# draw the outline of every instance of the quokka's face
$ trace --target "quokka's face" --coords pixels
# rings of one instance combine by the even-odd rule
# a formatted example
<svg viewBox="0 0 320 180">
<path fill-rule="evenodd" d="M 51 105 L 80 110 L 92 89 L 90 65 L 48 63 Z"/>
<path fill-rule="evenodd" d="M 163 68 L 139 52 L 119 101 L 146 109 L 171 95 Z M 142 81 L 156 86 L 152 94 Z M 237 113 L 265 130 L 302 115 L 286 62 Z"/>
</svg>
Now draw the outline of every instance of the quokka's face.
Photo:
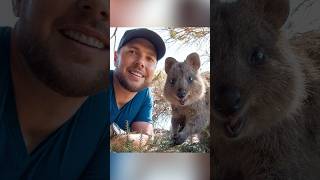
<svg viewBox="0 0 320 180">
<path fill-rule="evenodd" d="M 195 101 L 198 100 L 201 95 L 203 95 L 202 90 L 203 92 L 203 84 L 197 74 L 191 70 L 191 69 L 188 65 L 181 63 L 177 63 L 177 65 L 176 63 L 169 74 L 168 74 L 165 86 L 165 94 L 168 100 L 173 104 L 177 106 L 183 106 L 191 104 Z"/>
<path fill-rule="evenodd" d="M 248 7 L 245 10 L 239 2 L 232 5 L 221 5 L 213 19 L 212 34 L 212 46 L 213 86 L 213 113 L 215 121 L 215 132 L 224 136 L 234 139 L 259 135 L 297 110 L 302 100 L 301 100 L 304 93 L 304 77 L 299 63 L 292 55 L 281 48 L 281 43 L 279 29 L 268 21 L 264 20 L 261 15 Z"/>
<path fill-rule="evenodd" d="M 166 58 L 166 69 L 167 77 L 164 89 L 164 94 L 166 98 L 171 103 L 177 106 L 184 106 L 189 105 L 196 101 L 204 95 L 204 85 L 202 80 L 199 74 L 198 70 L 200 66 L 200 61 L 199 56 L 195 53 L 191 53 L 184 62 L 178 62 L 173 58 Z"/>
</svg>

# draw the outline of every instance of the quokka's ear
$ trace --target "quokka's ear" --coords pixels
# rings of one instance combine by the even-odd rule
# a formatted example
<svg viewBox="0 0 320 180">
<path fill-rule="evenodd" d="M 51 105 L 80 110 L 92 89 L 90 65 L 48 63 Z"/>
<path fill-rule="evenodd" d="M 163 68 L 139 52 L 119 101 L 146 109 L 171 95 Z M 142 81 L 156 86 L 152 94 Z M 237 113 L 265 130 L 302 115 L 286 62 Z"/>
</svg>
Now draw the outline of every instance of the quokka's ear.
<svg viewBox="0 0 320 180">
<path fill-rule="evenodd" d="M 198 54 L 196 53 L 192 53 L 188 55 L 185 61 L 188 65 L 190 65 L 196 72 L 200 67 L 200 58 Z"/>
<path fill-rule="evenodd" d="M 260 5 L 262 9 L 261 9 L 263 12 L 263 18 L 270 23 L 277 29 L 280 29 L 285 23 L 289 15 L 290 11 L 290 4 L 289 0 L 255 0 L 257 4 L 258 3 L 261 1 L 263 1 Z"/>
<path fill-rule="evenodd" d="M 177 60 L 171 57 L 167 57 L 169 58 L 166 58 L 165 63 L 165 72 L 168 74 L 173 64 L 177 63 Z"/>
</svg>

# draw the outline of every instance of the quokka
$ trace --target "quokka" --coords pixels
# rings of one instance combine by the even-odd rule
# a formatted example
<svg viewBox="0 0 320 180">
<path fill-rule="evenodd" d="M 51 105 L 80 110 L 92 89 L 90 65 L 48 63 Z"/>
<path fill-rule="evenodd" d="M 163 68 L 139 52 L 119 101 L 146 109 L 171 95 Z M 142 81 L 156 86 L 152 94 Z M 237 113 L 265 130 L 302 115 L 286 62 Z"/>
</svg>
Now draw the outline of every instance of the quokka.
<svg viewBox="0 0 320 180">
<path fill-rule="evenodd" d="M 211 138 L 213 179 L 218 180 L 308 180 L 320 179 L 320 82 L 319 63 L 320 59 L 312 59 L 297 54 L 290 46 L 281 28 L 289 15 L 289 0 L 239 0 L 227 1 L 217 0 L 213 2 L 211 23 L 212 51 L 211 56 L 213 79 L 213 126 Z"/>
<path fill-rule="evenodd" d="M 167 77 L 164 89 L 164 95 L 171 104 L 172 110 L 172 118 L 171 122 L 172 126 L 172 137 L 174 144 L 180 144 L 184 142 L 187 138 L 193 134 L 200 134 L 207 128 L 209 124 L 210 114 L 210 106 L 209 97 L 210 93 L 209 86 L 208 82 L 201 76 L 199 71 L 200 65 L 200 59 L 198 53 L 190 53 L 184 62 L 179 62 L 175 59 L 171 57 L 167 58 L 165 64 L 165 70 L 167 74 Z M 207 133 L 203 133 L 203 135 Z"/>
</svg>

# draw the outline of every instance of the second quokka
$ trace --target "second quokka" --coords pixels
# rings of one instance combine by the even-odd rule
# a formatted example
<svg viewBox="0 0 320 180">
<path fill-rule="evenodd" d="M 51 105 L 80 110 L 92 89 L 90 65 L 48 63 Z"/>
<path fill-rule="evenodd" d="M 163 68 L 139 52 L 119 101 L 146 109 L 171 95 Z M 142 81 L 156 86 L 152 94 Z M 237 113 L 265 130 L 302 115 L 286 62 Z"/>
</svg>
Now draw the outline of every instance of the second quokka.
<svg viewBox="0 0 320 180">
<path fill-rule="evenodd" d="M 209 108 L 210 108 L 209 96 L 210 92 L 208 82 L 201 76 L 199 71 L 200 65 L 200 59 L 198 53 L 190 53 L 184 62 L 179 62 L 175 59 L 171 57 L 167 58 L 165 64 L 165 70 L 167 74 L 167 77 L 164 89 L 164 95 L 171 104 L 172 110 L 172 137 L 174 144 L 182 144 L 187 138 L 193 134 L 198 134 L 202 132 L 206 129 L 209 124 L 210 112 Z"/>
</svg>

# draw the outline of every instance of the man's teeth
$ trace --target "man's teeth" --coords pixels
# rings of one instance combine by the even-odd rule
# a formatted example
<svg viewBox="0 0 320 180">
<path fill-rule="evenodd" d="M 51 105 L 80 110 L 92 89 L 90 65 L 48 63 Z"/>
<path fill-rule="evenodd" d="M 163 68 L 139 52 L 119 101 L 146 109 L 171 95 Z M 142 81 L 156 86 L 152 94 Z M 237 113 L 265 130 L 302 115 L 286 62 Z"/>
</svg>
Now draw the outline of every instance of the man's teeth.
<svg viewBox="0 0 320 180">
<path fill-rule="evenodd" d="M 64 35 L 68 36 L 70 38 L 80 42 L 89 46 L 97 48 L 102 49 L 104 48 L 104 44 L 100 41 L 97 39 L 96 38 L 87 36 L 79 32 L 72 31 L 68 30 L 70 31 L 64 31 Z"/>
<path fill-rule="evenodd" d="M 144 77 L 142 74 L 135 72 L 130 71 L 132 72 L 130 73 L 136 76 L 141 77 L 141 78 Z"/>
</svg>

